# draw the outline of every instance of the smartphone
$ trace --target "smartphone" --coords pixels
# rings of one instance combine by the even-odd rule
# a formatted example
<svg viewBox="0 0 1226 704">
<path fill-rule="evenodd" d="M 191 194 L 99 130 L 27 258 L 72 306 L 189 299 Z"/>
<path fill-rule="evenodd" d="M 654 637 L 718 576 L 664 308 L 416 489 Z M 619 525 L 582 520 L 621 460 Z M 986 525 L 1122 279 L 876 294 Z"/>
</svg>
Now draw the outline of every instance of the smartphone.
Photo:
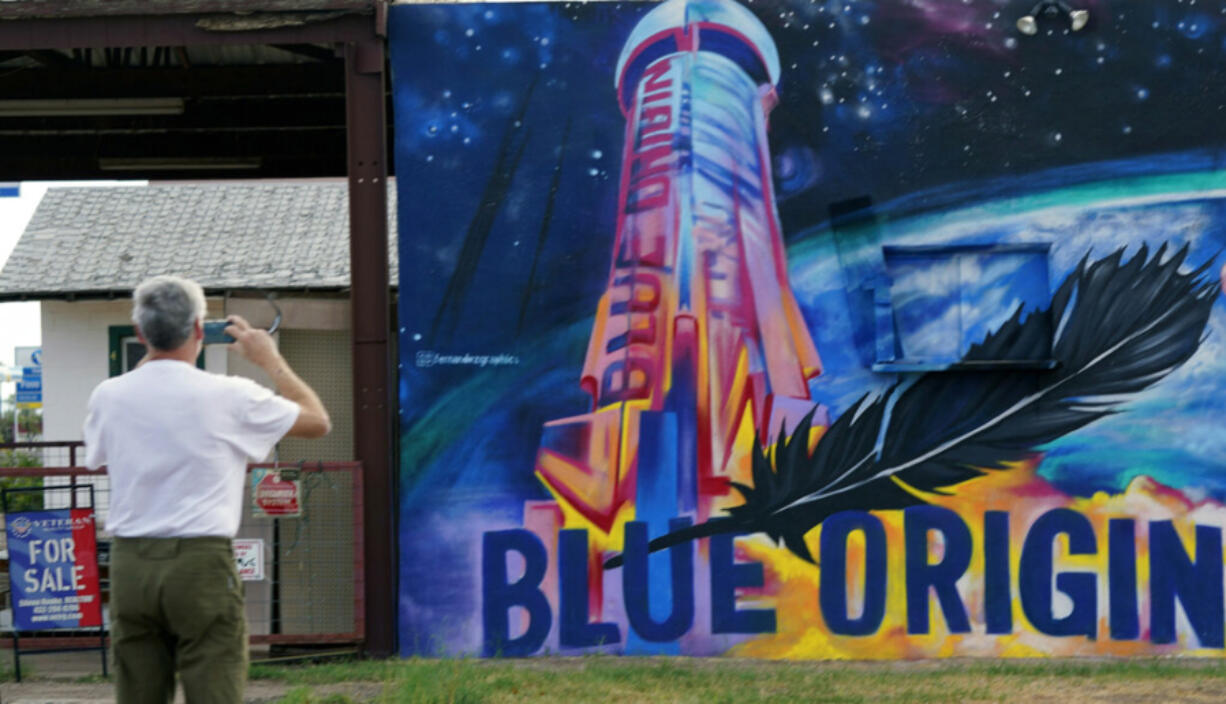
<svg viewBox="0 0 1226 704">
<path fill-rule="evenodd" d="M 235 342 L 234 338 L 223 331 L 231 324 L 228 320 L 214 320 L 212 321 L 204 321 L 203 326 L 203 344 L 207 345 L 214 344 L 227 344 Z"/>
<path fill-rule="evenodd" d="M 223 331 L 232 323 L 224 320 L 203 321 L 203 344 L 207 345 L 214 344 L 229 344 L 235 342 L 234 338 Z M 276 313 L 274 319 L 268 330 L 269 334 L 275 333 L 279 328 L 282 318 L 282 312 L 271 295 L 266 294 L 266 300 Z"/>
</svg>

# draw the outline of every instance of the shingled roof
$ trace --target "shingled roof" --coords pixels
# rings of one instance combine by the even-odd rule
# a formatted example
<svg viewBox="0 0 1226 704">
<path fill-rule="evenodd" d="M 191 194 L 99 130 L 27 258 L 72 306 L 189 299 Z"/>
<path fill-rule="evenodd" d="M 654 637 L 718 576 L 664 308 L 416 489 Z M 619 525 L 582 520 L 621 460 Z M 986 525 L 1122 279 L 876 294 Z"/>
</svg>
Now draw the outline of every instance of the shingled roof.
<svg viewBox="0 0 1226 704">
<path fill-rule="evenodd" d="M 193 279 L 210 291 L 257 288 L 279 290 L 337 290 L 349 287 L 349 236 L 347 182 L 186 184 L 114 188 L 53 188 L 48 190 L 0 274 L 0 300 L 57 298 L 129 293 L 144 277 L 173 272 Z M 398 269 L 394 187 L 389 187 L 389 263 L 391 283 L 396 285 Z"/>
</svg>

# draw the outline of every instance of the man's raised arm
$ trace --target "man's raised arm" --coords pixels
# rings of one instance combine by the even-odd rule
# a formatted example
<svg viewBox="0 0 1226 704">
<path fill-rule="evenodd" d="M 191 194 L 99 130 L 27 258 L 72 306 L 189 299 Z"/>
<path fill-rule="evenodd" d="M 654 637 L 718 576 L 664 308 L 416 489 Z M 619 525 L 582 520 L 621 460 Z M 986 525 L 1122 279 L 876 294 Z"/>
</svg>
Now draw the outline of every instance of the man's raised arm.
<svg viewBox="0 0 1226 704">
<path fill-rule="evenodd" d="M 329 415 L 314 390 L 297 375 L 280 353 L 268 331 L 252 327 L 242 316 L 232 315 L 227 318 L 231 324 L 225 329 L 226 333 L 235 338 L 232 348 L 245 358 L 263 369 L 273 381 L 277 392 L 285 398 L 298 404 L 301 410 L 296 421 L 287 434 L 294 437 L 317 438 L 328 434 L 332 427 Z"/>
</svg>

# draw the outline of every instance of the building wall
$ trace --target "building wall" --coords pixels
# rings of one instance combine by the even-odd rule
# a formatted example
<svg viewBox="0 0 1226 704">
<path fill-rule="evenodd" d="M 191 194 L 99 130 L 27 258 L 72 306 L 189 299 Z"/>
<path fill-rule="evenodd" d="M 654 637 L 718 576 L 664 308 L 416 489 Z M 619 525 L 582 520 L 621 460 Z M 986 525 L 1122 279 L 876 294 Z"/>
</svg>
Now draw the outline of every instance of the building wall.
<svg viewBox="0 0 1226 704">
<path fill-rule="evenodd" d="M 282 633 L 330 631 L 345 632 L 352 627 L 355 583 L 352 523 L 353 489 L 346 476 L 308 472 L 301 475 L 303 494 L 303 518 L 281 520 L 278 546 L 282 597 L 280 612 Z M 353 456 L 351 341 L 347 330 L 290 329 L 280 334 L 281 351 L 289 364 L 315 389 L 333 419 L 333 431 L 323 439 L 286 438 L 278 446 L 279 460 L 288 464 L 351 460 Z"/>
<path fill-rule="evenodd" d="M 1089 2 L 1089 26 L 1044 14 L 1034 37 L 1015 25 L 1030 3 L 670 0 L 664 3 L 397 4 L 389 13 L 400 200 L 400 642 L 405 655 L 674 654 L 827 659 L 1156 655 L 1226 656 L 1223 544 L 1226 525 L 1226 310 L 1219 281 L 1226 238 L 1226 66 L 1221 59 L 1226 17 L 1181 0 Z"/>
<path fill-rule="evenodd" d="M 287 633 L 350 632 L 353 627 L 353 608 L 352 491 L 342 478 L 328 474 L 310 473 L 301 476 L 303 511 L 302 517 L 278 519 L 275 533 L 272 519 L 251 519 L 247 507 L 241 537 L 264 539 L 267 580 L 246 583 L 248 617 L 253 633 Z M 273 459 L 292 465 L 302 461 L 343 461 L 352 459 L 352 373 L 350 360 L 349 309 L 347 300 L 289 299 L 277 301 L 284 315 L 277 337 L 280 350 L 291 366 L 318 393 L 333 420 L 333 432 L 319 441 L 287 437 L 277 445 Z M 255 325 L 268 327 L 274 315 L 265 301 L 233 297 L 225 303 L 226 312 L 242 315 Z M 270 386 L 267 374 L 232 352 L 227 359 L 230 371 Z M 279 583 L 274 591 L 272 580 L 274 555 Z M 277 625 L 273 627 L 273 600 L 279 604 Z"/>
<path fill-rule="evenodd" d="M 271 633 L 274 594 L 271 563 L 275 551 L 280 559 L 281 588 L 275 595 L 282 604 L 280 633 L 345 632 L 352 630 L 353 587 L 350 508 L 353 494 L 349 487 L 314 487 L 312 482 L 326 481 L 323 475 L 313 475 L 306 483 L 308 491 L 303 519 L 281 519 L 281 541 L 275 540 L 272 520 L 250 518 L 250 508 L 244 504 L 244 521 L 237 537 L 263 539 L 266 558 L 266 580 L 245 583 L 248 622 L 254 635 Z M 42 306 L 44 385 L 44 437 L 51 441 L 80 439 L 88 398 L 93 388 L 109 376 L 109 327 L 130 324 L 130 300 L 107 301 L 43 301 Z M 284 315 L 277 338 L 288 361 L 306 382 L 318 390 L 333 419 L 335 431 L 321 442 L 286 438 L 273 453 L 286 463 L 301 460 L 347 460 L 352 458 L 352 396 L 348 325 L 348 301 L 339 299 L 290 299 L 278 302 Z M 271 388 L 266 373 L 222 345 L 205 348 L 205 369 L 210 372 L 247 377 Z M 232 313 L 242 315 L 258 327 L 272 324 L 273 310 L 260 299 L 209 298 L 208 318 L 220 318 Z M 104 521 L 108 502 L 105 476 L 91 480 L 99 487 L 98 504 L 100 518 Z M 67 457 L 47 455 L 48 465 L 67 463 Z"/>
<path fill-rule="evenodd" d="M 89 395 L 96 384 L 107 378 L 109 373 L 109 343 L 108 330 L 111 326 L 131 325 L 129 300 L 97 301 L 73 301 L 47 300 L 41 304 L 42 340 L 44 367 L 44 437 L 49 441 L 80 440 Z M 348 302 L 343 300 L 308 299 L 279 301 L 283 314 L 282 329 L 340 331 L 348 329 Z M 228 373 L 253 379 L 267 386 L 272 386 L 263 372 L 223 346 L 207 346 L 205 352 L 205 370 L 215 373 Z M 271 310 L 263 300 L 209 298 L 209 318 L 220 318 L 230 313 L 243 315 L 256 325 L 267 326 L 272 320 Z M 343 415 L 349 411 L 342 402 L 329 411 Z M 348 368 L 337 366 L 338 373 L 348 374 Z"/>
<path fill-rule="evenodd" d="M 88 399 L 94 387 L 109 376 L 109 327 L 131 325 L 131 302 L 127 300 L 97 301 L 73 301 L 47 300 L 41 306 L 44 404 L 43 408 L 44 436 L 48 441 L 80 440 Z M 227 373 L 227 354 L 223 348 L 211 347 L 206 349 L 205 369 L 217 373 Z M 209 317 L 221 317 L 223 305 L 221 299 L 210 299 L 209 304 Z"/>
</svg>

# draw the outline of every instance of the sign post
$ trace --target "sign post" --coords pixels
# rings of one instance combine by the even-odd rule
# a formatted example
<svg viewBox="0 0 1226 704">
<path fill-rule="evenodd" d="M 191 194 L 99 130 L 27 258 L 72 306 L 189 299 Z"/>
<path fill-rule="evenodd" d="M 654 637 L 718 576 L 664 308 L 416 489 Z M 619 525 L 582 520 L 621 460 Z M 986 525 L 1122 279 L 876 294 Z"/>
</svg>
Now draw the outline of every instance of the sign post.
<svg viewBox="0 0 1226 704">
<path fill-rule="evenodd" d="M 89 507 L 77 507 L 78 490 L 72 489 L 70 507 L 63 509 L 9 512 L 9 504 L 14 495 L 31 492 L 44 492 L 53 487 L 7 488 L 0 490 L 0 507 L 4 509 L 8 554 L 13 626 L 15 675 L 21 681 L 20 632 L 62 629 L 98 629 L 99 639 L 98 650 L 102 651 L 102 673 L 107 675 L 105 630 L 102 617 L 95 521 L 94 486 L 88 485 Z M 26 650 L 26 654 L 61 652 L 69 649 Z"/>
<path fill-rule="evenodd" d="M 272 518 L 271 570 L 273 601 L 270 628 L 272 633 L 280 633 L 280 518 L 297 518 L 301 516 L 303 500 L 299 468 L 282 468 L 274 466 L 270 469 L 266 468 L 254 469 L 251 473 L 251 497 L 253 518 Z"/>
<path fill-rule="evenodd" d="M 14 414 L 14 430 L 13 439 L 17 442 L 19 433 L 18 420 L 21 409 L 36 409 L 42 407 L 42 354 L 41 347 L 27 346 L 15 347 L 15 366 L 21 368 L 22 374 L 16 389 L 16 410 Z"/>
</svg>

